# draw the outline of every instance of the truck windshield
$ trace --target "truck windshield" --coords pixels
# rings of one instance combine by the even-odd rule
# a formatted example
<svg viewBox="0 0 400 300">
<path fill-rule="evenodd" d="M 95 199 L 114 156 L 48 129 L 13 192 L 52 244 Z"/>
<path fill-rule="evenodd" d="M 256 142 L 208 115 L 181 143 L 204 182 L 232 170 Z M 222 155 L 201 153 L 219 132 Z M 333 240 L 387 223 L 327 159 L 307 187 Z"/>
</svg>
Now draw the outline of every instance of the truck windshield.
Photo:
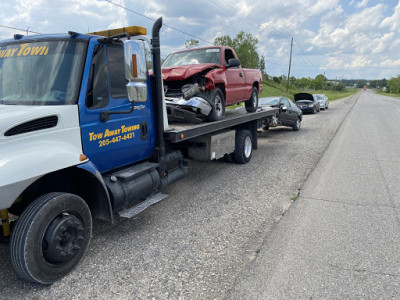
<svg viewBox="0 0 400 300">
<path fill-rule="evenodd" d="M 56 41 L 46 41 L 14 44 L 4 46 L 0 46 L 0 104 L 21 105 L 58 105 L 73 104 L 77 103 L 77 95 L 80 84 L 80 79 L 82 64 L 85 54 L 85 48 L 86 44 L 83 42 L 54 40 Z"/>
<path fill-rule="evenodd" d="M 206 49 L 197 49 L 174 53 L 168 56 L 164 63 L 163 63 L 162 67 L 167 67 L 183 65 L 199 64 L 206 63 L 213 63 L 221 66 L 221 53 L 219 48 L 208 48 Z"/>
</svg>

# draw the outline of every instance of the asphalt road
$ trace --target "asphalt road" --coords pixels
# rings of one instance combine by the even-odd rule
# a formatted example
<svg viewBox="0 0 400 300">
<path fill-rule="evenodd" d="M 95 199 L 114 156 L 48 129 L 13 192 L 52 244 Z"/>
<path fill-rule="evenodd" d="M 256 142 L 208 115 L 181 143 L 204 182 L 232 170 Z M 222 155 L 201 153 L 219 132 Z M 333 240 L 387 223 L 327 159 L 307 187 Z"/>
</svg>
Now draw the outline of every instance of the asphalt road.
<svg viewBox="0 0 400 300">
<path fill-rule="evenodd" d="M 315 169 L 302 189 L 300 197 L 266 240 L 257 258 L 251 262 L 238 278 L 227 299 L 400 299 L 400 155 L 400 100 L 376 95 L 367 91 L 362 94 L 342 125 Z"/>
<path fill-rule="evenodd" d="M 50 286 L 44 286 L 28 283 L 18 278 L 11 267 L 8 245 L 0 245 L 0 299 L 82 299 L 86 298 L 109 299 L 213 299 L 233 298 L 237 299 L 290 298 L 327 295 L 315 293 L 302 293 L 303 288 L 314 291 L 308 284 L 319 284 L 341 272 L 343 276 L 335 282 L 337 290 L 347 291 L 348 277 L 355 276 L 350 258 L 360 263 L 360 272 L 355 274 L 373 281 L 382 274 L 387 274 L 395 283 L 399 260 L 398 242 L 398 232 L 386 230 L 396 218 L 393 207 L 399 191 L 396 164 L 392 161 L 400 139 L 392 140 L 396 133 L 388 116 L 383 121 L 382 116 L 398 114 L 399 106 L 392 100 L 367 93 L 332 102 L 329 109 L 314 115 L 305 115 L 299 133 L 282 126 L 259 135 L 259 149 L 255 151 L 249 164 L 239 165 L 219 161 L 206 163 L 190 162 L 191 175 L 163 191 L 171 196 L 132 219 L 119 219 L 112 225 L 97 221 L 94 225 L 93 237 L 86 256 L 77 269 L 60 281 Z M 352 162 L 359 162 L 349 174 L 339 169 L 334 173 L 338 164 L 330 158 L 342 158 L 340 166 L 345 167 Z M 351 225 L 351 217 L 366 224 L 353 225 L 360 230 L 355 237 L 344 226 Z M 382 184 L 384 189 L 375 190 L 364 176 Z M 384 238 L 390 238 L 392 243 L 385 243 L 385 251 L 381 254 L 379 246 Z M 313 276 L 306 276 L 302 267 L 310 274 L 313 266 L 321 266 Z M 320 166 L 328 163 L 329 170 L 318 173 Z M 309 259 L 295 260 L 299 254 L 309 254 Z M 358 183 L 347 177 L 352 173 L 361 183 L 355 190 Z M 379 115 L 373 111 L 376 104 L 381 105 Z M 326 179 L 326 186 L 311 182 Z M 337 226 L 333 232 L 321 225 Z M 363 156 L 369 169 L 363 170 Z M 349 263 L 339 263 L 344 255 Z M 330 258 L 332 262 L 322 265 L 322 261 Z M 330 210 L 331 206 L 340 208 L 338 212 Z M 375 273 L 368 273 L 368 267 L 374 268 Z M 294 201 L 301 188 L 301 197 Z M 356 242 L 365 248 L 355 248 Z M 331 233 L 341 235 L 337 240 Z M 373 104 L 370 110 L 364 103 Z M 367 148 L 362 143 L 369 140 Z M 385 264 L 378 268 L 380 260 Z M 383 136 L 381 129 L 388 132 Z M 390 201 L 384 198 L 390 194 Z"/>
</svg>

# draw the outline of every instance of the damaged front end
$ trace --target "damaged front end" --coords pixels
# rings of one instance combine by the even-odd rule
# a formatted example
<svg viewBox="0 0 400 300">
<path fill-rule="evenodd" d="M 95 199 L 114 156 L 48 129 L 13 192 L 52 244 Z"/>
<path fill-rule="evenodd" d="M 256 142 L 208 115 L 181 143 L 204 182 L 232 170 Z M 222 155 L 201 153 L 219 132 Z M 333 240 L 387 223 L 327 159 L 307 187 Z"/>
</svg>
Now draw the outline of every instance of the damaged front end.
<svg viewBox="0 0 400 300">
<path fill-rule="evenodd" d="M 215 88 L 211 80 L 204 75 L 214 68 L 209 68 L 199 73 L 184 79 L 178 80 L 164 80 L 164 90 L 167 109 L 168 119 L 173 122 L 175 121 L 197 123 L 204 121 L 211 112 L 214 107 L 210 91 Z"/>
<path fill-rule="evenodd" d="M 167 111 L 168 117 L 170 121 L 182 121 L 186 122 L 199 123 L 203 121 L 205 117 L 209 115 L 213 107 L 205 98 L 209 98 L 206 93 L 201 91 L 197 83 L 191 85 L 187 84 L 182 87 L 182 97 L 169 97 L 167 91 L 165 98 L 167 107 Z"/>
</svg>

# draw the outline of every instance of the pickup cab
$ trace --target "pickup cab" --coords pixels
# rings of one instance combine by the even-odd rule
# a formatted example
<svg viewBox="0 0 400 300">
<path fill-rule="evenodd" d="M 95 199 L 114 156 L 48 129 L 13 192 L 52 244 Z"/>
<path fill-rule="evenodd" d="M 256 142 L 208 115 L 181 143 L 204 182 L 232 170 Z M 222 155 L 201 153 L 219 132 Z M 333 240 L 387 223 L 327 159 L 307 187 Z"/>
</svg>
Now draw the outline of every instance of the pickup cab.
<svg viewBox="0 0 400 300">
<path fill-rule="evenodd" d="M 223 119 L 225 114 L 225 107 L 234 104 L 245 101 L 245 105 L 247 112 L 255 112 L 258 105 L 258 96 L 262 91 L 262 75 L 260 70 L 254 69 L 246 69 L 241 67 L 240 62 L 235 52 L 232 48 L 225 46 L 213 46 L 197 48 L 176 52 L 169 55 L 164 62 L 162 66 L 162 75 L 169 119 L 176 121 L 201 121 L 205 119 L 209 121 L 215 121 Z"/>
</svg>

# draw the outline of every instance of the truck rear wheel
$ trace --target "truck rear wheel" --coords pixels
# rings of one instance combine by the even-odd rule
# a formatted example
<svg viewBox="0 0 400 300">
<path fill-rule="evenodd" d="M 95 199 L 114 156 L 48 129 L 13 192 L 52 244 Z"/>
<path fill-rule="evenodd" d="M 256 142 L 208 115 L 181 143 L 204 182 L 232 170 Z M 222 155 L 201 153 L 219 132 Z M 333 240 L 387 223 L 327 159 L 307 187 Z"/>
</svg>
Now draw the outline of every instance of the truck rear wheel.
<svg viewBox="0 0 400 300">
<path fill-rule="evenodd" d="M 235 161 L 240 164 L 244 164 L 249 162 L 251 158 L 252 150 L 252 136 L 249 130 L 239 130 L 236 132 L 235 143 L 235 151 L 234 153 Z"/>
<path fill-rule="evenodd" d="M 257 87 L 253 87 L 251 96 L 249 100 L 245 101 L 245 107 L 247 112 L 254 112 L 257 110 L 258 106 L 258 91 Z"/>
<path fill-rule="evenodd" d="M 92 228 L 92 220 L 90 210 L 88 206 L 84 200 L 76 195 L 65 193 L 49 193 L 40 197 L 30 204 L 23 212 L 17 221 L 11 239 L 10 247 L 11 253 L 11 261 L 16 272 L 23 278 L 29 281 L 45 284 L 50 284 L 60 279 L 69 273 L 82 259 L 90 241 Z"/>
<path fill-rule="evenodd" d="M 209 121 L 216 121 L 221 120 L 224 118 L 225 114 L 225 104 L 224 95 L 222 92 L 219 88 L 215 88 L 211 93 L 211 98 L 214 106 L 211 111 L 207 117 L 208 122 Z"/>
</svg>

